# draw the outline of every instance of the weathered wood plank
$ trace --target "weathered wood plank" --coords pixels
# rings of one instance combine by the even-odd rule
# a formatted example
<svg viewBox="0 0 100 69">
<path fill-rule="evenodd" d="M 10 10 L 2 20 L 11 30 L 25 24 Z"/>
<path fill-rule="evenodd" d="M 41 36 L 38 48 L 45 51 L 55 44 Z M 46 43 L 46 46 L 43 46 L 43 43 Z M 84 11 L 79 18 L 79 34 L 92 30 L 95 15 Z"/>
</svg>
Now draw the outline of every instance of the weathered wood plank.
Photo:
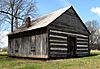
<svg viewBox="0 0 100 69">
<path fill-rule="evenodd" d="M 78 55 L 89 54 L 88 52 L 77 52 Z"/>
<path fill-rule="evenodd" d="M 36 55 L 36 36 L 34 34 L 33 36 L 29 36 L 31 37 L 30 42 L 30 54 L 31 56 Z"/>
<path fill-rule="evenodd" d="M 56 37 L 50 37 L 50 40 L 58 40 L 67 41 L 67 39 L 60 38 Z"/>
<path fill-rule="evenodd" d="M 50 54 L 50 57 L 54 58 L 58 58 L 56 57 L 60 58 L 64 57 L 65 58 L 69 55 L 65 54 Z"/>
<path fill-rule="evenodd" d="M 68 53 L 64 52 L 65 53 L 59 52 L 52 52 L 51 50 L 50 55 L 54 54 L 55 56 L 57 54 L 62 55 L 66 55 Z"/>
<path fill-rule="evenodd" d="M 50 30 L 50 34 L 55 35 L 62 36 L 63 37 L 67 37 L 67 34 L 63 33 L 60 31 L 54 30 Z"/>
<path fill-rule="evenodd" d="M 88 47 L 77 47 L 77 49 L 88 49 Z"/>
<path fill-rule="evenodd" d="M 77 50 L 77 52 L 88 52 L 88 50 Z"/>
<path fill-rule="evenodd" d="M 79 50 L 83 51 L 81 50 L 88 50 L 88 48 L 77 48 L 77 52 Z"/>
<path fill-rule="evenodd" d="M 88 39 L 84 40 L 86 39 L 82 39 L 78 40 L 77 38 L 77 42 L 88 42 Z"/>
<path fill-rule="evenodd" d="M 63 53 L 67 53 L 67 50 L 50 50 L 50 52 L 54 52 Z"/>
<path fill-rule="evenodd" d="M 67 46 L 67 44 L 57 43 L 50 43 L 50 45 L 57 45 L 60 46 L 58 45 L 63 46 Z"/>
<path fill-rule="evenodd" d="M 50 47 L 55 48 L 67 48 L 67 46 L 63 45 L 50 45 Z"/>
<path fill-rule="evenodd" d="M 89 39 L 90 41 L 89 37 L 88 35 L 88 52 L 90 56 L 90 46 Z"/>
<path fill-rule="evenodd" d="M 84 37 L 78 36 L 76 37 L 81 40 L 82 39 L 87 39 L 88 41 L 88 36 Z"/>
<path fill-rule="evenodd" d="M 47 37 L 48 39 L 47 40 L 48 44 L 47 42 L 48 46 L 47 50 L 48 54 L 48 58 L 50 58 L 50 46 L 51 48 L 50 43 L 50 36 L 49 38 L 50 33 L 50 29 L 48 27 L 47 30 L 47 34 L 48 32 Z"/>
<path fill-rule="evenodd" d="M 88 45 L 77 45 L 77 47 L 88 47 Z"/>
<path fill-rule="evenodd" d="M 50 50 L 69 50 L 66 48 L 50 48 Z"/>
<path fill-rule="evenodd" d="M 42 48 L 41 39 L 41 35 L 36 35 L 36 55 L 41 55 L 42 53 Z"/>
<path fill-rule="evenodd" d="M 67 40 L 66 42 L 64 41 L 50 41 L 50 43 L 54 43 L 63 44 L 67 44 Z"/>
<path fill-rule="evenodd" d="M 68 42 L 65 40 L 58 40 L 54 39 L 54 40 L 51 39 L 48 41 L 53 42 Z"/>
<path fill-rule="evenodd" d="M 10 56 L 11 52 L 11 41 L 8 36 L 8 53 Z"/>
<path fill-rule="evenodd" d="M 63 39 L 67 39 L 67 37 L 56 35 L 54 35 L 50 34 L 50 37 L 59 38 Z"/>
<path fill-rule="evenodd" d="M 80 37 L 87 38 L 88 38 L 88 35 L 86 35 L 81 33 L 73 32 L 75 31 L 72 32 L 68 30 L 67 31 L 58 27 L 49 26 L 50 31 L 52 32 L 56 32 L 60 34 L 68 35 L 79 36 L 80 39 Z"/>
<path fill-rule="evenodd" d="M 30 37 L 23 37 L 21 40 L 21 54 L 25 56 L 25 57 L 29 57 L 28 56 L 30 50 L 29 49 L 30 44 L 29 40 L 30 42 Z"/>
<path fill-rule="evenodd" d="M 79 42 L 81 43 L 77 43 L 77 45 L 88 45 L 88 43 L 83 43 Z"/>
<path fill-rule="evenodd" d="M 57 32 L 59 31 L 60 33 L 64 34 L 69 35 L 67 34 L 72 35 L 85 37 L 89 36 L 83 33 L 72 31 L 67 29 L 63 27 L 64 28 L 61 28 L 57 26 L 49 26 L 48 28 L 51 30 L 53 30 Z M 60 32 L 60 31 L 61 31 L 62 32 Z"/>
<path fill-rule="evenodd" d="M 48 34 L 44 33 L 44 31 L 39 31 L 43 34 L 40 34 L 36 35 L 36 55 L 42 55 L 40 56 L 44 55 L 47 55 L 47 35 Z M 39 32 L 38 30 L 37 34 Z"/>
<path fill-rule="evenodd" d="M 9 55 L 13 55 L 14 53 L 15 41 L 14 39 L 10 39 L 10 44 L 11 44 L 9 53 L 11 54 Z"/>
<path fill-rule="evenodd" d="M 43 34 L 41 34 L 42 40 L 42 53 L 43 55 L 47 55 L 47 47 L 48 49 L 47 44 L 47 34 L 45 33 Z"/>
</svg>

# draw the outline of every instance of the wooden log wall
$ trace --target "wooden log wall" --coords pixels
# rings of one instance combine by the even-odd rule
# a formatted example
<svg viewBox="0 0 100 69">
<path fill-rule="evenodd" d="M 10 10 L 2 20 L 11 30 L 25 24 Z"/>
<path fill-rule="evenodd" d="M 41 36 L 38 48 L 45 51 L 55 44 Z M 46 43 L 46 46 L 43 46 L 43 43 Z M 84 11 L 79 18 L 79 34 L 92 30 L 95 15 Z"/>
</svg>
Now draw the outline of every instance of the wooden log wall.
<svg viewBox="0 0 100 69">
<path fill-rule="evenodd" d="M 68 55 L 68 43 L 67 38 L 68 40 L 68 35 L 73 36 L 77 37 L 76 38 L 76 55 L 79 56 L 84 56 L 89 54 L 88 38 L 88 36 L 80 34 L 73 33 L 63 32 L 65 31 L 60 31 L 56 29 L 54 30 L 55 29 L 50 29 L 49 39 L 50 38 L 49 40 L 50 44 L 50 57 L 67 57 Z"/>
<path fill-rule="evenodd" d="M 16 45 L 13 44 L 15 43 L 13 38 L 12 40 L 8 38 L 9 39 L 8 42 L 8 52 L 9 56 L 13 55 L 14 53 L 14 48 L 12 48 Z"/>
<path fill-rule="evenodd" d="M 82 55 L 84 54 L 85 55 L 89 53 L 89 46 L 88 41 L 89 41 L 88 39 L 89 33 L 81 20 L 73 9 L 72 8 L 70 9 L 65 12 L 59 17 L 51 23 L 48 27 L 50 30 L 49 30 L 50 32 L 49 37 L 50 53 L 49 53 L 51 57 L 66 57 L 68 53 L 69 44 L 67 40 L 68 38 L 68 36 L 72 36 L 75 37 L 76 41 L 76 54 L 78 55 L 82 54 Z"/>
<path fill-rule="evenodd" d="M 66 57 L 67 55 L 67 35 L 59 31 L 58 31 L 51 29 L 49 30 L 50 32 L 49 36 L 50 40 L 49 38 L 50 46 L 50 57 Z"/>
<path fill-rule="evenodd" d="M 21 33 L 15 34 L 9 36 L 9 47 L 8 45 L 9 49 L 9 56 L 27 57 L 40 58 L 47 58 L 48 57 L 47 48 L 47 37 L 46 28 L 45 30 L 43 29 L 39 30 L 41 29 L 37 30 L 35 30 Z"/>
<path fill-rule="evenodd" d="M 88 36 L 77 36 L 77 55 L 84 56 L 85 55 L 89 55 L 89 41 Z"/>
<path fill-rule="evenodd" d="M 75 12 L 76 11 L 74 11 L 71 9 L 68 10 L 59 17 L 54 21 L 50 24 L 50 27 L 52 27 L 52 29 L 58 28 L 56 29 L 69 32 L 72 32 L 80 34 L 89 35 L 89 34 L 83 23 L 80 18 L 79 18 Z"/>
</svg>

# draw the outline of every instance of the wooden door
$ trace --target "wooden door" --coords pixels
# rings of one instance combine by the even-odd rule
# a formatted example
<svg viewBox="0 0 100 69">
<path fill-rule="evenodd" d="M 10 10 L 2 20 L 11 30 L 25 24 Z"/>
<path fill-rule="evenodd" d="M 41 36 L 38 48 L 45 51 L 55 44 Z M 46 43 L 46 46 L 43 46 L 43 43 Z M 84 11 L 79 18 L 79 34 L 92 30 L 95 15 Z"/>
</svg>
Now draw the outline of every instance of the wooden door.
<svg viewBox="0 0 100 69">
<path fill-rule="evenodd" d="M 74 36 L 68 36 L 68 53 L 69 57 L 76 56 L 76 37 Z"/>
</svg>

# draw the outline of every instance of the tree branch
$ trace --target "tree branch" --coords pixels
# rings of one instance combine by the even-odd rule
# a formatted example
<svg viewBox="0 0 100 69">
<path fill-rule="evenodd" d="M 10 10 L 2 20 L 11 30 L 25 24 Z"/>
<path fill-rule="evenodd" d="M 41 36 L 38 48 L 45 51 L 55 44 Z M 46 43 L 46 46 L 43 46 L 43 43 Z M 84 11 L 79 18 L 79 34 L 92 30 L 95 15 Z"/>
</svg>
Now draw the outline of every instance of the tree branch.
<svg viewBox="0 0 100 69">
<path fill-rule="evenodd" d="M 2 13 L 8 14 L 21 20 L 25 20 L 21 18 L 11 14 L 11 13 L 3 11 L 0 11 Z"/>
</svg>

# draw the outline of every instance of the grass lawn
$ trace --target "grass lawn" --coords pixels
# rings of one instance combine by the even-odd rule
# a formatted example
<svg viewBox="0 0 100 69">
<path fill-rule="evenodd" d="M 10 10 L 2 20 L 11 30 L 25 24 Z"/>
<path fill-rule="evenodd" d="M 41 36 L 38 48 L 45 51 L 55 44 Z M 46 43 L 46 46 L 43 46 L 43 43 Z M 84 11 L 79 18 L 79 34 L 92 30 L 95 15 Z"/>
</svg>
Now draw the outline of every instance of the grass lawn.
<svg viewBox="0 0 100 69">
<path fill-rule="evenodd" d="M 77 58 L 64 59 L 54 60 L 44 61 L 40 60 L 42 61 L 38 60 L 35 60 L 23 59 L 9 58 L 7 55 L 7 53 L 0 53 L 0 69 L 100 69 L 100 51 L 93 51 L 90 53 L 94 54 L 98 54 L 94 56 L 85 57 Z"/>
</svg>

